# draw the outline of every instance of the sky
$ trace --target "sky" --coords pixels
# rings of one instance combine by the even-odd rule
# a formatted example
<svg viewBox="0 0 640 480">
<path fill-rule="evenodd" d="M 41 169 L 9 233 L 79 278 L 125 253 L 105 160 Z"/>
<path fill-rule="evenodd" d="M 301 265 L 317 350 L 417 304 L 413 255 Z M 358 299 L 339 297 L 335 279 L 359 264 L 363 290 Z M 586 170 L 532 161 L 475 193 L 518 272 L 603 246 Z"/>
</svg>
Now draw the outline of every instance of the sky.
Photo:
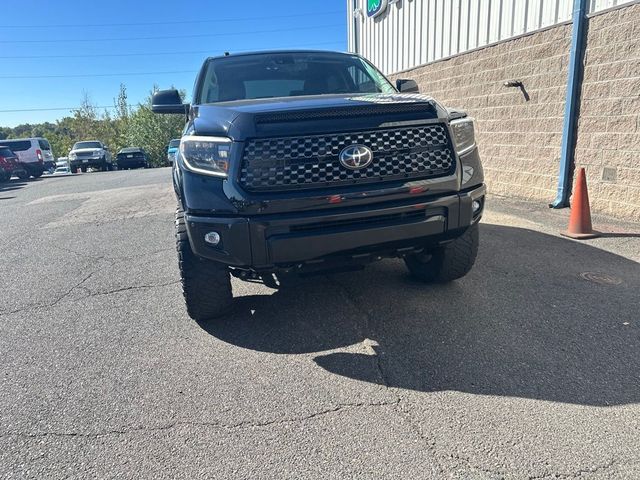
<svg viewBox="0 0 640 480">
<path fill-rule="evenodd" d="M 0 35 L 0 126 L 15 126 L 19 124 L 54 121 L 70 114 L 68 108 L 78 107 L 86 92 L 94 105 L 112 107 L 121 83 L 126 85 L 130 104 L 135 104 L 146 97 L 155 83 L 161 88 L 177 87 L 191 93 L 195 76 L 205 58 L 228 52 L 286 48 L 303 48 L 345 51 L 347 42 L 346 5 L 344 0 L 315 1 L 273 0 L 191 0 L 184 2 L 159 0 L 2 0 Z"/>
</svg>

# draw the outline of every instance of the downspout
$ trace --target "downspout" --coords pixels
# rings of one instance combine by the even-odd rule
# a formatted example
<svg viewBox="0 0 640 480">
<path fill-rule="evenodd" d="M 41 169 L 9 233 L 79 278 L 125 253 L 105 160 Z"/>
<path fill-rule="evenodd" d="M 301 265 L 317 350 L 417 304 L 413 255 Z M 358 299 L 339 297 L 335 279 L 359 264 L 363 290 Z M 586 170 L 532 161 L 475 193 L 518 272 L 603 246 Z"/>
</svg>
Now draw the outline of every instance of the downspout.
<svg viewBox="0 0 640 480">
<path fill-rule="evenodd" d="M 356 14 L 358 10 L 358 0 L 353 0 L 353 7 L 350 12 L 352 29 L 353 29 L 352 37 L 353 53 L 359 54 L 359 43 L 358 18 Z"/>
<path fill-rule="evenodd" d="M 552 208 L 564 208 L 569 206 L 572 186 L 572 168 L 574 163 L 577 119 L 580 100 L 580 89 L 582 80 L 587 6 L 587 0 L 574 0 L 571 48 L 568 69 L 568 75 L 561 149 L 560 166 L 558 181 L 557 195 L 553 203 L 548 206 Z"/>
</svg>

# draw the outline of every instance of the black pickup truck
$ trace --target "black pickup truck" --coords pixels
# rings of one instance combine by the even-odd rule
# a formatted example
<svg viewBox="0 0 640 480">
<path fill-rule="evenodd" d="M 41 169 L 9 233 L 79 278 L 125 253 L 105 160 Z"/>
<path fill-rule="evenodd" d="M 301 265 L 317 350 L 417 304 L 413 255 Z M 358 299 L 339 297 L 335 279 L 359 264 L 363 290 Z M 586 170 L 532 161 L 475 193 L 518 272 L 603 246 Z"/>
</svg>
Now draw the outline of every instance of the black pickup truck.
<svg viewBox="0 0 640 480">
<path fill-rule="evenodd" d="M 178 200 L 176 234 L 180 270 L 188 314 L 198 321 L 223 315 L 232 305 L 231 275 L 249 281 L 261 281 L 274 288 L 290 277 L 351 269 L 387 257 L 402 257 L 413 277 L 426 282 L 448 282 L 466 275 L 474 264 L 479 243 L 478 223 L 483 212 L 486 187 L 474 135 L 474 122 L 464 112 L 445 108 L 429 96 L 419 94 L 415 81 L 398 79 L 395 86 L 366 60 L 354 54 L 308 51 L 278 51 L 221 56 L 206 60 L 196 80 L 192 104 L 183 104 L 177 90 L 158 91 L 153 97 L 153 112 L 186 115 L 186 124 L 173 167 L 173 183 Z"/>
</svg>

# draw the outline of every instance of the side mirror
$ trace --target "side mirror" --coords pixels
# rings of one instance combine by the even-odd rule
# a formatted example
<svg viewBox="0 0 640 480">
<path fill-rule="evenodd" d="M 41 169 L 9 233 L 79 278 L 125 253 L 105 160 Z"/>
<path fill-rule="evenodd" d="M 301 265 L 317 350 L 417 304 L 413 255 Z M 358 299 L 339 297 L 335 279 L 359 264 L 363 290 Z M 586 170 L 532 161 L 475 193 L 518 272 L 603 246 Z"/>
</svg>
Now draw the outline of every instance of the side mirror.
<svg viewBox="0 0 640 480">
<path fill-rule="evenodd" d="M 399 92 L 404 93 L 419 93 L 419 88 L 417 84 L 414 80 L 408 79 L 397 79 L 396 82 L 396 86 Z"/>
<path fill-rule="evenodd" d="M 169 90 L 162 90 L 153 94 L 152 99 L 152 110 L 154 113 L 165 114 L 186 114 L 189 108 L 189 104 L 183 104 L 178 91 L 174 89 Z"/>
</svg>

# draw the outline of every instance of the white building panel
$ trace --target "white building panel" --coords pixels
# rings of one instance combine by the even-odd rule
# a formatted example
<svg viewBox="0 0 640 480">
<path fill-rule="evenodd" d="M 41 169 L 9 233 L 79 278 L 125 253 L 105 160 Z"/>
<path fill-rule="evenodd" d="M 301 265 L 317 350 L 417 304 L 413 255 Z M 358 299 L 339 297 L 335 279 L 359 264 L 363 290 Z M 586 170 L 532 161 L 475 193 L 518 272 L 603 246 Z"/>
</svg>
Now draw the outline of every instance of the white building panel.
<svg viewBox="0 0 640 480">
<path fill-rule="evenodd" d="M 348 0 L 349 50 L 359 53 L 369 59 L 385 73 L 392 73 L 455 55 L 467 51 L 571 20 L 574 0 L 389 0 L 385 11 L 375 18 L 367 17 L 367 5 L 370 0 Z M 638 0 L 588 0 L 591 13 L 633 2 Z"/>
</svg>

